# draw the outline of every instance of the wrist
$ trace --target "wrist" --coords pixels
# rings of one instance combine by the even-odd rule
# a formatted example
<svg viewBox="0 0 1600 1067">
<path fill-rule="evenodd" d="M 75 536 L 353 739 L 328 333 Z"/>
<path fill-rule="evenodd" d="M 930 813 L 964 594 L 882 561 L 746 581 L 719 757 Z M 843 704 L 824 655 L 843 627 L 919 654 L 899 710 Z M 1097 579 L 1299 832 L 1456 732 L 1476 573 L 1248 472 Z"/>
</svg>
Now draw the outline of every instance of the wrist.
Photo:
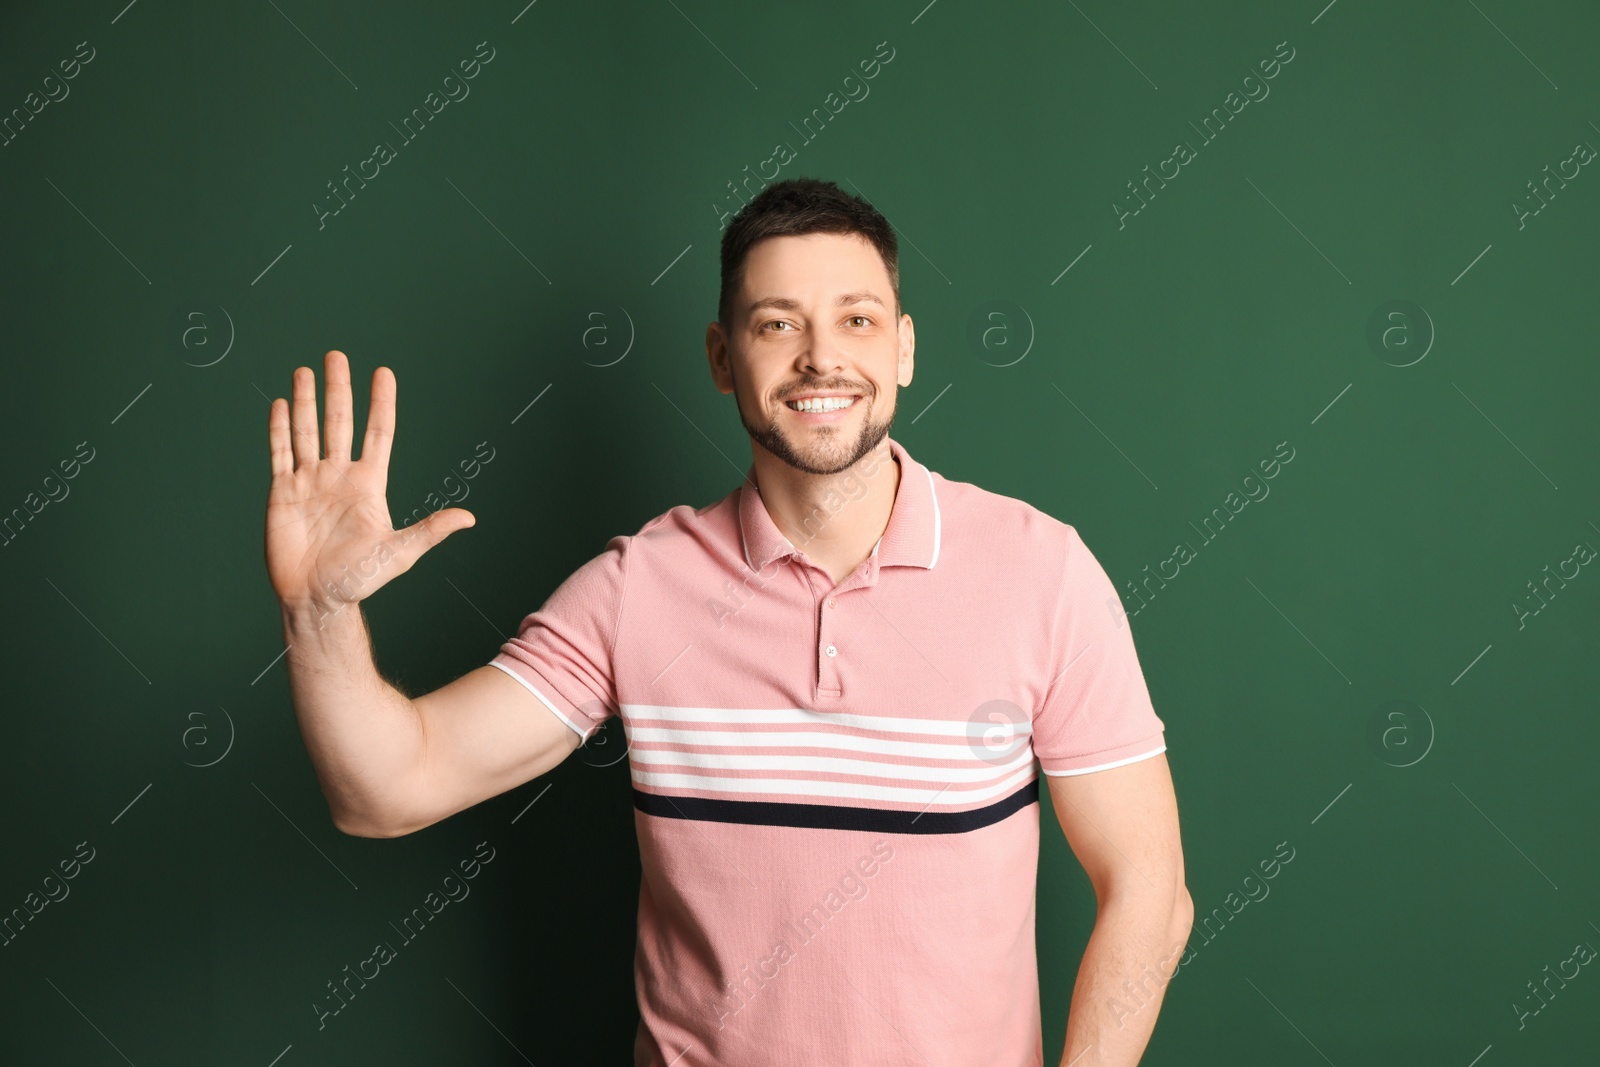
<svg viewBox="0 0 1600 1067">
<path fill-rule="evenodd" d="M 304 601 L 288 602 L 280 601 L 280 614 L 282 619 L 286 643 L 307 643 L 336 636 L 353 626 L 359 629 L 361 621 L 359 601 L 336 601 L 331 603 L 314 599 Z"/>
</svg>

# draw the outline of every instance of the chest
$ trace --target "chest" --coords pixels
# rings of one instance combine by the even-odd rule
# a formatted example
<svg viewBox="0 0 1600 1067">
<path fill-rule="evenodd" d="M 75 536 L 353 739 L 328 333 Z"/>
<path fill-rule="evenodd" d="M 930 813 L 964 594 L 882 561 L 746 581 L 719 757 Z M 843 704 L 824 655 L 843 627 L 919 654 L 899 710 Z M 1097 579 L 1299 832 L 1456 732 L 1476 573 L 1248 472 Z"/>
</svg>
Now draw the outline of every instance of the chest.
<svg viewBox="0 0 1600 1067">
<path fill-rule="evenodd" d="M 997 704 L 1013 706 L 1028 717 L 1040 703 L 1052 678 L 1049 629 L 1053 603 L 1046 589 L 1018 587 L 1015 575 L 1002 569 L 874 567 L 867 562 L 838 583 L 821 569 L 791 559 L 760 572 L 729 569 L 707 583 L 704 573 L 649 573 L 646 594 L 657 608 L 646 618 L 631 619 L 620 633 L 616 657 L 618 695 L 626 722 L 631 707 L 801 711 L 820 717 L 858 715 L 956 723 L 992 718 Z"/>
</svg>

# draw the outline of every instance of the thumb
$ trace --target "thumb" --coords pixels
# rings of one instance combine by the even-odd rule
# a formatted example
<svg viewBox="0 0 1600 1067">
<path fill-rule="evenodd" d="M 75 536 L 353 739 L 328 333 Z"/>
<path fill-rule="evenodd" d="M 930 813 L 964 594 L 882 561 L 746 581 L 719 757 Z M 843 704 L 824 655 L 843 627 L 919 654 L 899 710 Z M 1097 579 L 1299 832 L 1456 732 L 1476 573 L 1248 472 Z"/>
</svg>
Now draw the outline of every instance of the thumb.
<svg viewBox="0 0 1600 1067">
<path fill-rule="evenodd" d="M 475 525 L 475 517 L 465 509 L 452 507 L 439 510 L 398 533 L 399 545 L 397 555 L 407 571 L 427 551 L 435 546 L 452 533 Z"/>
</svg>

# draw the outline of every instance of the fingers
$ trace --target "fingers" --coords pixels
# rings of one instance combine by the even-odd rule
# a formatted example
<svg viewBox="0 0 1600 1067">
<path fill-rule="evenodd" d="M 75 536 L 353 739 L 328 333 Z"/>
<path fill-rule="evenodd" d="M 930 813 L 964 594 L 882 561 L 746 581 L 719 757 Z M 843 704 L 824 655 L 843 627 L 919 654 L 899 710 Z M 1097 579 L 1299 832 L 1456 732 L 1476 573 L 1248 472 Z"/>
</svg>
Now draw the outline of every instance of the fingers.
<svg viewBox="0 0 1600 1067">
<path fill-rule="evenodd" d="M 391 448 L 395 430 L 397 385 L 394 374 L 389 368 L 381 366 L 376 368 L 373 375 L 368 417 L 361 453 L 361 461 L 372 460 L 381 469 L 386 469 L 390 459 Z"/>
<path fill-rule="evenodd" d="M 271 402 L 269 414 L 269 442 L 272 478 L 293 473 L 294 465 L 290 442 L 289 409 L 287 401 L 277 398 Z"/>
<path fill-rule="evenodd" d="M 297 367 L 293 373 L 292 384 L 292 425 L 293 453 L 298 466 L 314 465 L 319 459 L 316 404 L 314 391 L 315 381 L 314 371 L 307 367 Z"/>
<path fill-rule="evenodd" d="M 324 429 L 326 459 L 349 460 L 352 437 L 352 399 L 348 360 L 343 352 L 331 350 L 325 354 L 325 374 Z"/>
</svg>

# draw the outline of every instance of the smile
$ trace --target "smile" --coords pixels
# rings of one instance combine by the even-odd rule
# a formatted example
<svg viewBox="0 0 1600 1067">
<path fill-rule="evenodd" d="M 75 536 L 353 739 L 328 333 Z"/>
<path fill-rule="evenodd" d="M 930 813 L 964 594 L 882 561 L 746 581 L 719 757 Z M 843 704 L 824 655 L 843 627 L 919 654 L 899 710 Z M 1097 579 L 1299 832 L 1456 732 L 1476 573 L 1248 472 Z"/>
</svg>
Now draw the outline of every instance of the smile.
<svg viewBox="0 0 1600 1067">
<path fill-rule="evenodd" d="M 826 413 L 848 409 L 857 401 L 858 397 L 818 397 L 804 399 L 797 401 L 785 401 L 786 406 L 792 410 L 804 413 Z"/>
</svg>

